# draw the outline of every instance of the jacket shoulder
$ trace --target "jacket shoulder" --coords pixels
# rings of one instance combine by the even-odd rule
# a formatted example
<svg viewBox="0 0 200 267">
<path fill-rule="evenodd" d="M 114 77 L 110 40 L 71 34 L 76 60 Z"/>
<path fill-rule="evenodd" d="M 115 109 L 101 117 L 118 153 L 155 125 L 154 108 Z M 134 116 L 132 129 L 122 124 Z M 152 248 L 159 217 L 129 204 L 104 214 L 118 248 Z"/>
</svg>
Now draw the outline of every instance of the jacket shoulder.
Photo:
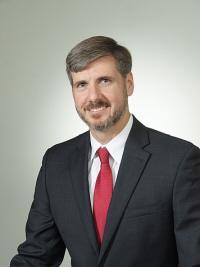
<svg viewBox="0 0 200 267">
<path fill-rule="evenodd" d="M 166 153 L 169 152 L 177 154 L 178 153 L 183 153 L 189 150 L 193 147 L 195 148 L 196 146 L 192 143 L 186 140 L 167 134 L 151 128 L 147 128 L 147 130 L 149 134 L 150 143 L 150 147 L 151 147 L 157 150 L 161 149 L 165 150 Z"/>
<path fill-rule="evenodd" d="M 87 131 L 75 137 L 63 142 L 56 144 L 49 148 L 47 150 L 45 154 L 46 157 L 48 157 L 48 160 L 53 160 L 53 161 L 65 158 L 67 156 L 72 154 L 76 148 L 77 147 L 81 146 L 82 144 L 86 144 L 85 145 L 89 143 L 89 131 Z"/>
</svg>

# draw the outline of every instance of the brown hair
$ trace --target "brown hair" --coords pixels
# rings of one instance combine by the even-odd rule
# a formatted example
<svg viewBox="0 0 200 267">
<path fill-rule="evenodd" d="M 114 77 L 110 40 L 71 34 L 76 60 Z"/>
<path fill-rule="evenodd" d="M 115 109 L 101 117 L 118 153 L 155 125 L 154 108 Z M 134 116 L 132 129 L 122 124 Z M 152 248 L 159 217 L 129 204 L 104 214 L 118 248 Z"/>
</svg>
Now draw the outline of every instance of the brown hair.
<svg viewBox="0 0 200 267">
<path fill-rule="evenodd" d="M 71 85 L 73 82 L 71 72 L 78 72 L 86 68 L 88 64 L 95 60 L 105 56 L 112 56 L 116 61 L 117 66 L 118 70 L 124 78 L 131 70 L 132 62 L 131 55 L 127 48 L 120 45 L 113 39 L 109 37 L 101 36 L 95 36 L 84 40 L 76 45 L 68 54 L 66 60 L 66 69 Z"/>
</svg>

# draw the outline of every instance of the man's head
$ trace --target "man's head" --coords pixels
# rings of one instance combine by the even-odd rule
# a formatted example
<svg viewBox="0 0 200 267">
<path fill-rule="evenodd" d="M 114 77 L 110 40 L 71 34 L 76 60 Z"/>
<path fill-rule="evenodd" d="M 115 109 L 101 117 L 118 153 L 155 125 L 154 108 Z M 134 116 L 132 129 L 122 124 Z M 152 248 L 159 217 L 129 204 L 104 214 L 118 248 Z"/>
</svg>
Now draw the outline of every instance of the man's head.
<svg viewBox="0 0 200 267">
<path fill-rule="evenodd" d="M 125 77 L 131 70 L 132 66 L 132 60 L 131 55 L 127 48 L 120 45 L 113 39 L 108 37 L 102 36 L 95 36 L 84 40 L 76 45 L 69 53 L 66 59 L 66 68 L 67 72 L 71 85 L 73 85 L 73 82 L 71 72 L 77 72 L 81 71 L 86 68 L 87 65 L 93 61 L 105 56 L 111 56 L 115 59 L 117 68 L 121 75 Z"/>
<path fill-rule="evenodd" d="M 92 37 L 83 41 L 73 48 L 67 57 L 67 72 L 72 86 L 72 90 L 76 108 L 79 115 L 88 125 L 93 134 L 103 132 L 113 136 L 120 132 L 127 122 L 129 117 L 128 100 L 128 96 L 132 94 L 133 90 L 133 80 L 131 70 L 131 56 L 127 49 L 119 45 L 111 38 L 100 36 Z"/>
</svg>

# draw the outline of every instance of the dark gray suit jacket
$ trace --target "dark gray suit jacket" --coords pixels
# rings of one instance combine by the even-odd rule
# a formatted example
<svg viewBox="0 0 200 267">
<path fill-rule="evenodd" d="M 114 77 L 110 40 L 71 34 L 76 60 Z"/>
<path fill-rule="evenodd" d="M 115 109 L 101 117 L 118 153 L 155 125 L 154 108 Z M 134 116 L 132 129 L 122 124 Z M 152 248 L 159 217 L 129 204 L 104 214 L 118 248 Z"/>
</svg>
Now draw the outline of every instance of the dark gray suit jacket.
<svg viewBox="0 0 200 267">
<path fill-rule="evenodd" d="M 200 266 L 200 150 L 190 143 L 145 127 L 134 117 L 134 124 L 127 140 L 109 210 L 102 248 L 98 248 L 93 222 L 88 186 L 88 155 L 90 147 L 89 133 L 87 132 L 73 139 L 53 147 L 46 152 L 38 178 L 33 202 L 28 219 L 26 229 L 26 241 L 19 246 L 17 255 L 11 261 L 11 267 L 55 267 L 61 264 L 66 247 L 68 249 L 73 267 L 192 267 Z"/>
</svg>

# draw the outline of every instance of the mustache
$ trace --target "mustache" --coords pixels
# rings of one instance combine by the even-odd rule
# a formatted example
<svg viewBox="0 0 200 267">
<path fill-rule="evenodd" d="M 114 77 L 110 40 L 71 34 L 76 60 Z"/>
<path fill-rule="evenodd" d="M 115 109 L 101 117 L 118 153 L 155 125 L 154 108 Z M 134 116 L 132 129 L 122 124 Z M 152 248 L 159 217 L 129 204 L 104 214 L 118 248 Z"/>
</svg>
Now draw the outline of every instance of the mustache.
<svg viewBox="0 0 200 267">
<path fill-rule="evenodd" d="M 84 110 L 90 111 L 91 109 L 95 109 L 103 107 L 107 107 L 106 108 L 111 106 L 110 102 L 105 100 L 99 99 L 98 99 L 94 101 L 89 101 L 87 105 L 85 106 Z"/>
</svg>

